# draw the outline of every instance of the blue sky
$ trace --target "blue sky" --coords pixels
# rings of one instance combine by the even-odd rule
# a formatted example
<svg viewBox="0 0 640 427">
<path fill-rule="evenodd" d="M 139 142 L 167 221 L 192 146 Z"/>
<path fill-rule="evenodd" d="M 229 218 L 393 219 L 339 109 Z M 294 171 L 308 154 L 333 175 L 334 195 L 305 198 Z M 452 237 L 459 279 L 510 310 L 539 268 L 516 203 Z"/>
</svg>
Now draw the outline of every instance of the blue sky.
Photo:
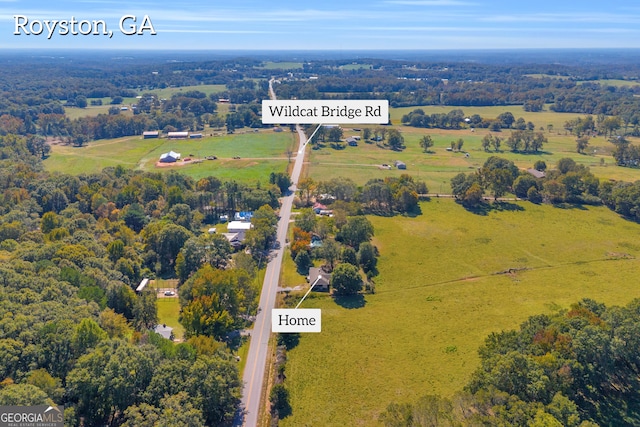
<svg viewBox="0 0 640 427">
<path fill-rule="evenodd" d="M 520 2 L 516 0 L 504 1 L 460 0 L 354 0 L 294 1 L 284 0 L 262 1 L 123 1 L 119 0 L 43 1 L 0 0 L 0 47 L 11 48 L 216 49 L 284 50 L 317 49 L 343 50 L 360 49 L 470 49 L 535 48 L 640 48 L 640 4 L 634 1 L 586 1 L 544 0 Z M 46 30 L 40 35 L 15 34 L 15 15 L 23 15 L 30 22 L 48 20 L 104 20 L 115 35 L 111 38 L 99 35 L 60 35 L 57 28 L 51 39 L 47 39 Z M 118 22 L 125 15 L 136 15 L 138 26 L 145 15 L 149 16 L 157 35 L 150 34 L 127 36 L 121 34 Z"/>
</svg>

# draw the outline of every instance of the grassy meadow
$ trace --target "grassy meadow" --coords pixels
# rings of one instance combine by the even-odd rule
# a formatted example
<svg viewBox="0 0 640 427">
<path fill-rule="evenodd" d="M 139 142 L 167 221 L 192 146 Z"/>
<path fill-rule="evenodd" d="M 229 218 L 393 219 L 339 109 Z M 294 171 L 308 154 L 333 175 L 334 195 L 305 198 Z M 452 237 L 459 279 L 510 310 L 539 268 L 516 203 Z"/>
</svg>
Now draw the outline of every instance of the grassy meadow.
<svg viewBox="0 0 640 427">
<path fill-rule="evenodd" d="M 285 171 L 288 165 L 287 150 L 292 150 L 296 142 L 294 134 L 288 132 L 276 133 L 268 130 L 257 132 L 247 132 L 230 135 L 172 141 L 165 139 L 143 139 L 139 136 L 96 141 L 82 147 L 77 147 L 62 145 L 52 145 L 52 155 L 43 163 L 48 170 L 75 174 L 95 172 L 107 167 L 120 164 L 128 168 L 152 171 L 162 171 L 177 170 L 196 179 L 211 175 L 224 179 L 233 179 L 245 182 L 267 181 L 270 173 Z M 207 156 L 216 155 L 218 159 L 195 164 L 160 168 L 154 166 L 161 154 L 171 150 L 180 152 L 183 159 L 188 157 L 201 159 Z M 242 157 L 238 160 L 232 158 L 236 156 Z"/>
<path fill-rule="evenodd" d="M 613 145 L 602 137 L 592 138 L 584 155 L 576 152 L 575 137 L 567 134 L 563 127 L 565 122 L 579 116 L 578 114 L 547 111 L 532 113 L 525 112 L 520 106 L 503 106 L 499 107 L 461 107 L 466 116 L 478 114 L 486 118 L 494 118 L 506 111 L 512 112 L 514 116 L 533 122 L 538 130 L 542 127 L 548 142 L 539 153 L 511 153 L 504 142 L 509 136 L 511 131 L 491 132 L 486 129 L 472 129 L 450 130 L 417 128 L 400 125 L 401 117 L 419 107 L 395 108 L 390 109 L 393 126 L 401 131 L 405 139 L 406 148 L 401 153 L 361 141 L 357 147 L 347 147 L 343 150 L 336 150 L 327 146 L 318 150 L 311 150 L 309 156 L 308 175 L 317 180 L 325 180 L 341 177 L 349 178 L 361 185 L 373 178 L 383 178 L 387 176 L 399 176 L 406 173 L 425 181 L 431 193 L 450 193 L 450 179 L 458 173 L 472 171 L 482 166 L 489 156 L 498 155 L 513 161 L 521 169 L 531 168 L 537 160 L 543 160 L 552 168 L 562 157 L 570 157 L 578 163 L 590 167 L 595 175 L 602 179 L 633 181 L 640 179 L 640 170 L 617 167 L 611 154 Z M 481 147 L 481 139 L 489 133 L 504 138 L 500 152 L 485 152 Z M 435 142 L 431 153 L 423 153 L 418 141 L 425 135 L 430 135 Z M 426 114 L 447 113 L 456 107 L 427 106 L 422 108 Z M 406 163 L 407 169 L 403 171 L 394 168 L 387 170 L 380 168 L 381 164 L 393 164 L 396 159 Z M 464 139 L 463 152 L 446 151 L 452 141 Z M 361 131 L 355 131 L 350 127 L 344 127 L 344 136 L 359 135 Z M 353 126 L 359 130 L 365 126 Z M 634 144 L 640 142 L 632 138 Z M 464 151 L 470 154 L 466 158 Z"/>
<path fill-rule="evenodd" d="M 381 253 L 375 294 L 365 295 L 363 299 L 337 302 L 325 294 L 315 294 L 304 302 L 305 308 L 322 308 L 322 334 L 303 334 L 298 346 L 288 352 L 286 384 L 291 396 L 292 415 L 281 422 L 281 426 L 375 426 L 379 415 L 390 402 L 409 402 L 424 394 L 451 395 L 463 387 L 478 364 L 477 350 L 490 332 L 516 328 L 530 315 L 554 312 L 587 297 L 610 304 L 623 304 L 640 295 L 636 283 L 640 252 L 640 246 L 633 237 L 640 232 L 640 224 L 628 222 L 604 207 L 560 208 L 523 202 L 481 215 L 470 213 L 450 199 L 434 199 L 421 204 L 422 215 L 417 217 L 370 218 L 375 228 L 374 241 Z"/>
<path fill-rule="evenodd" d="M 157 298 L 158 322 L 160 324 L 165 324 L 173 328 L 174 337 L 178 340 L 182 340 L 184 336 L 184 327 L 179 322 L 179 315 L 180 311 L 179 300 L 176 296 L 171 298 Z"/>
</svg>

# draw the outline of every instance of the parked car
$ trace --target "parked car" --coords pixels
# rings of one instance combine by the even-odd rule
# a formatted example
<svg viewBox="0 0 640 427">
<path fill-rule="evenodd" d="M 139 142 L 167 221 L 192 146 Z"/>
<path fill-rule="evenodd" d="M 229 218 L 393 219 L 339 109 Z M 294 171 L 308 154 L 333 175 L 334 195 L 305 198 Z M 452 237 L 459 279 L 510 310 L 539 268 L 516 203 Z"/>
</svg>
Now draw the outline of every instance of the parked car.
<svg viewBox="0 0 640 427">
<path fill-rule="evenodd" d="M 166 296 L 174 296 L 177 294 L 173 291 L 165 291 L 164 294 Z"/>
</svg>

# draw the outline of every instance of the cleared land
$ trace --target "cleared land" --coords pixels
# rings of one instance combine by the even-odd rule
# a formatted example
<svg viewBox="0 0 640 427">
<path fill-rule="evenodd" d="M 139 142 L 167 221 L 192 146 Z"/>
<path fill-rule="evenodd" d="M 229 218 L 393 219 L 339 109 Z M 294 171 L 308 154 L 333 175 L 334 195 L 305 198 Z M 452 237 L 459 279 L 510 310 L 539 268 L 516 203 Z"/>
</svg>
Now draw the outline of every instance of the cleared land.
<svg viewBox="0 0 640 427">
<path fill-rule="evenodd" d="M 510 135 L 510 131 L 492 132 L 486 129 L 475 129 L 449 130 L 417 128 L 400 125 L 401 116 L 421 107 L 425 114 L 446 113 L 457 107 L 426 106 L 391 109 L 392 124 L 404 135 L 406 148 L 402 152 L 394 151 L 360 141 L 357 147 L 348 146 L 343 150 L 337 150 L 327 147 L 309 152 L 308 175 L 317 180 L 325 180 L 341 177 L 349 178 L 362 185 L 370 179 L 397 176 L 406 173 L 425 181 L 431 193 L 450 193 L 450 179 L 459 172 L 469 172 L 481 167 L 489 156 L 497 155 L 513 161 L 522 169 L 530 168 L 538 160 L 543 160 L 552 168 L 562 157 L 569 157 L 580 163 L 590 167 L 595 175 L 602 179 L 633 181 L 640 179 L 640 170 L 617 167 L 611 154 L 613 145 L 602 137 L 592 138 L 585 154 L 576 153 L 575 136 L 568 135 L 563 126 L 566 121 L 583 115 L 546 111 L 535 113 L 527 113 L 519 106 L 485 107 L 461 107 L 466 116 L 478 114 L 486 118 L 494 118 L 506 111 L 510 111 L 516 118 L 521 117 L 534 123 L 538 132 L 541 128 L 549 141 L 540 153 L 512 153 L 504 142 Z M 481 139 L 489 133 L 504 138 L 500 152 L 485 152 L 481 147 Z M 435 143 L 431 153 L 423 153 L 418 141 L 425 135 L 430 135 Z M 378 167 L 384 163 L 392 165 L 396 159 L 406 163 L 407 170 L 385 170 Z M 460 153 L 446 151 L 452 142 L 461 138 L 465 141 Z M 361 131 L 353 131 L 351 127 L 345 127 L 344 136 L 359 135 Z M 366 126 L 353 126 L 359 130 Z M 470 157 L 465 157 L 464 152 L 468 152 Z M 634 144 L 639 142 L 633 137 Z"/>
<path fill-rule="evenodd" d="M 176 170 L 196 179 L 211 175 L 224 179 L 233 179 L 245 182 L 266 182 L 270 173 L 285 171 L 288 165 L 287 152 L 295 142 L 294 135 L 288 132 L 276 133 L 269 130 L 258 132 L 248 132 L 207 138 L 170 141 L 166 139 L 143 139 L 139 136 L 92 142 L 83 148 L 61 145 L 52 145 L 52 155 L 44 163 L 48 170 L 75 174 L 96 172 L 110 166 L 122 165 L 128 168 L 158 171 Z M 204 159 L 205 156 L 217 156 L 218 160 L 205 160 L 200 163 L 174 167 L 158 168 L 154 165 L 161 154 L 171 150 L 180 152 L 183 158 Z M 241 159 L 232 159 L 237 156 Z"/>
<path fill-rule="evenodd" d="M 173 333 L 177 340 L 182 340 L 184 336 L 184 328 L 179 322 L 179 315 L 180 309 L 178 297 L 171 297 L 169 298 L 157 298 L 158 320 L 158 324 L 165 324 L 173 328 Z"/>
<path fill-rule="evenodd" d="M 288 353 L 286 372 L 293 414 L 280 423 L 284 426 L 312 426 L 377 425 L 378 414 L 391 402 L 408 402 L 423 394 L 449 395 L 462 388 L 478 363 L 477 350 L 489 333 L 516 327 L 530 315 L 555 312 L 586 296 L 610 304 L 623 304 L 640 295 L 637 288 L 640 246 L 632 237 L 640 233 L 640 225 L 624 220 L 604 207 L 563 209 L 545 205 L 539 206 L 524 202 L 508 206 L 509 210 L 493 211 L 485 216 L 469 213 L 450 199 L 435 199 L 421 204 L 423 214 L 415 218 L 390 218 L 370 217 L 376 232 L 374 243 L 380 248 L 379 276 L 376 281 L 376 294 L 338 304 L 324 293 L 304 301 L 304 308 L 322 308 L 322 334 L 302 334 L 299 345 Z"/>
<path fill-rule="evenodd" d="M 144 93 L 152 93 L 158 95 L 159 98 L 171 98 L 172 96 L 181 92 L 196 91 L 204 92 L 207 96 L 213 94 L 223 92 L 227 89 L 225 85 L 191 85 L 189 86 L 176 87 L 172 87 L 161 89 L 157 89 L 146 91 Z"/>
<path fill-rule="evenodd" d="M 303 63 L 299 62 L 278 62 L 268 61 L 263 63 L 260 67 L 255 67 L 260 69 L 273 70 L 280 69 L 284 70 L 293 69 L 299 69 L 303 68 Z"/>
</svg>

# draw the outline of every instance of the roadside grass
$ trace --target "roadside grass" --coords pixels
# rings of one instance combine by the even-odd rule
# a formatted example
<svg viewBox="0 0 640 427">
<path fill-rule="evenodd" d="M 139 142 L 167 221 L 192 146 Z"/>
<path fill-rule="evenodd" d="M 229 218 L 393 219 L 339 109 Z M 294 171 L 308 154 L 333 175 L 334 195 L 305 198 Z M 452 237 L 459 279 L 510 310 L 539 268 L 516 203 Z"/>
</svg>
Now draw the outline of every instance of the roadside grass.
<svg viewBox="0 0 640 427">
<path fill-rule="evenodd" d="M 291 256 L 291 251 L 289 250 L 289 246 L 286 246 L 284 251 L 280 277 L 279 287 L 294 287 L 300 285 L 306 285 L 307 283 L 305 276 L 301 275 L 297 272 L 297 268 L 295 263 Z"/>
<path fill-rule="evenodd" d="M 103 168 L 120 164 L 127 168 L 166 172 L 170 170 L 175 170 L 197 179 L 211 175 L 224 179 L 233 179 L 245 182 L 260 182 L 267 183 L 270 172 L 284 172 L 288 164 L 286 151 L 295 145 L 295 136 L 289 132 L 277 133 L 268 130 L 257 132 L 249 132 L 192 140 L 170 141 L 166 139 L 143 139 L 138 136 L 91 142 L 86 147 L 76 147 L 61 145 L 52 145 L 52 155 L 43 163 L 48 170 L 74 174 L 91 173 L 102 170 Z M 171 150 L 180 152 L 183 159 L 187 157 L 201 158 L 212 155 L 219 156 L 219 160 L 206 160 L 201 163 L 162 168 L 157 168 L 155 164 L 161 153 Z M 234 156 L 240 156 L 239 160 L 233 159 Z"/>
<path fill-rule="evenodd" d="M 158 320 L 158 324 L 165 324 L 173 328 L 173 332 L 176 339 L 181 340 L 184 338 L 184 327 L 180 324 L 179 319 L 180 310 L 179 299 L 176 297 L 172 297 L 168 298 L 157 298 Z"/>
<path fill-rule="evenodd" d="M 330 296 L 319 294 L 305 302 L 306 308 L 322 308 L 322 334 L 303 334 L 298 346 L 288 352 L 285 383 L 291 395 L 292 415 L 280 422 L 282 426 L 318 425 L 329 426 L 357 425 L 374 426 L 380 413 L 392 402 L 411 402 L 425 393 L 449 396 L 463 387 L 478 364 L 477 350 L 491 332 L 516 328 L 531 315 L 556 312 L 586 297 L 612 305 L 621 305 L 640 295 L 637 286 L 640 246 L 633 237 L 640 231 L 640 224 L 628 222 L 604 207 L 566 208 L 523 203 L 505 205 L 503 211 L 492 211 L 485 216 L 470 213 L 450 199 L 435 199 L 421 204 L 423 214 L 417 218 L 397 217 L 391 218 L 369 217 L 375 228 L 374 244 L 380 249 L 379 275 L 376 279 L 376 293 L 364 295 L 363 308 L 350 308 L 348 303 L 337 304 Z"/>
<path fill-rule="evenodd" d="M 246 339 L 238 349 L 236 354 L 240 359 L 238 363 L 239 378 L 243 378 L 244 370 L 246 366 L 246 361 L 249 349 L 250 343 L 250 339 Z"/>
</svg>

